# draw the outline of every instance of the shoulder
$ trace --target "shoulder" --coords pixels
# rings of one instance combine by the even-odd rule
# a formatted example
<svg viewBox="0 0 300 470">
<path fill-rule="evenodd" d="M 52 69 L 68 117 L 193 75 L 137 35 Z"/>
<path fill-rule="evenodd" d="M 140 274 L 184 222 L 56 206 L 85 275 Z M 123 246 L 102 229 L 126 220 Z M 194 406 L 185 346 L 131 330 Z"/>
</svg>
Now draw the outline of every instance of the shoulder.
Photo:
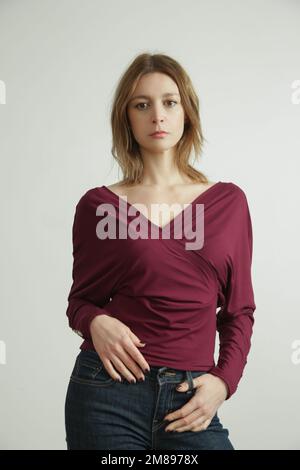
<svg viewBox="0 0 300 470">
<path fill-rule="evenodd" d="M 106 202 L 105 195 L 105 191 L 103 191 L 103 187 L 95 187 L 87 190 L 79 197 L 78 201 L 75 205 L 75 219 L 79 224 L 79 220 L 83 224 L 90 223 L 94 222 L 96 214 L 97 208 L 100 204 Z"/>
<path fill-rule="evenodd" d="M 243 241 L 252 239 L 252 224 L 250 211 L 245 189 L 238 185 L 232 182 L 226 182 L 225 185 L 226 190 L 224 190 L 223 197 L 221 198 L 224 202 L 224 210 L 228 216 L 227 219 L 229 232 L 224 231 L 227 235 L 229 245 L 231 246 L 232 250 L 236 250 L 237 248 Z"/>
<path fill-rule="evenodd" d="M 242 202 L 247 203 L 247 198 L 245 190 L 242 187 L 235 183 L 231 182 L 222 182 L 225 189 L 225 194 L 232 196 L 232 200 L 234 200 L 241 203 Z"/>
<path fill-rule="evenodd" d="M 227 211 L 228 215 L 228 219 L 234 220 L 238 223 L 242 223 L 245 219 L 248 220 L 250 219 L 250 208 L 248 200 L 245 189 L 239 185 L 235 183 L 231 182 L 223 182 L 224 189 L 221 194 L 220 199 L 220 203 L 225 211 Z"/>
<path fill-rule="evenodd" d="M 245 192 L 243 188 L 237 184 L 232 182 L 226 182 L 222 181 L 223 185 L 227 188 L 227 190 L 236 194 L 242 195 L 246 193 Z"/>
<path fill-rule="evenodd" d="M 95 207 L 103 200 L 104 196 L 103 186 L 101 187 L 97 187 L 91 188 L 85 191 L 80 197 L 76 205 L 76 210 L 81 210 Z"/>
</svg>

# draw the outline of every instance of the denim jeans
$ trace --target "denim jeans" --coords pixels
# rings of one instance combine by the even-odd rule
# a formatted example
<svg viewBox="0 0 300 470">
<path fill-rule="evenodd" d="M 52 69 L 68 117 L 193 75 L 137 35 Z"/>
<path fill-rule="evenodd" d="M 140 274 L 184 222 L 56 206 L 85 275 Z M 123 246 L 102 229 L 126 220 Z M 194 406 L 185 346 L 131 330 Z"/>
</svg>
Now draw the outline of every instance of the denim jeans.
<svg viewBox="0 0 300 470">
<path fill-rule="evenodd" d="M 164 416 L 182 407 L 189 401 L 196 391 L 192 384 L 192 379 L 206 373 L 205 371 L 185 371 L 162 366 L 150 366 L 150 372 L 145 374 L 145 381 L 130 383 L 124 377 L 122 382 L 115 381 L 107 372 L 97 352 L 92 350 L 81 350 L 76 359 L 74 367 L 70 378 L 65 401 L 65 424 L 67 449 L 116 450 L 211 450 L 235 450 L 229 439 L 229 431 L 221 424 L 217 412 L 208 427 L 201 431 L 166 432 L 165 427 L 171 422 L 164 421 Z M 184 392 L 177 391 L 176 386 L 186 379 L 189 384 L 189 389 Z"/>
</svg>

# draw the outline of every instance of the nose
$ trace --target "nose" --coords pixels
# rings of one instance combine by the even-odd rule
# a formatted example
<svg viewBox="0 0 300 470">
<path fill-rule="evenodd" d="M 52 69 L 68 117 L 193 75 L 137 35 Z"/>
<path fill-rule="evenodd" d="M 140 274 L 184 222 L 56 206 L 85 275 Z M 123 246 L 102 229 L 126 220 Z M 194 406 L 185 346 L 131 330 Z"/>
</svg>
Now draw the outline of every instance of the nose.
<svg viewBox="0 0 300 470">
<path fill-rule="evenodd" d="M 155 107 L 154 105 L 153 110 L 153 123 L 162 122 L 164 119 L 164 113 L 163 115 L 164 110 L 163 110 L 159 105 Z"/>
<path fill-rule="evenodd" d="M 161 117 L 156 117 L 158 118 L 153 118 L 153 123 L 163 122 L 165 120 Z"/>
</svg>

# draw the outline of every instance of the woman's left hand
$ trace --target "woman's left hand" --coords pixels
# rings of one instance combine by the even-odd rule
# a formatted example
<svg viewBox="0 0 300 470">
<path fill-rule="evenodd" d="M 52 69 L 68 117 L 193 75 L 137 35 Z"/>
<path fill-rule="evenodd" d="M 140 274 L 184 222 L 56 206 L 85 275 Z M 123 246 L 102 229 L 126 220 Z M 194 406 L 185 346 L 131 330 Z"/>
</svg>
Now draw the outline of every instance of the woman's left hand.
<svg viewBox="0 0 300 470">
<path fill-rule="evenodd" d="M 223 380 L 212 374 L 207 373 L 193 379 L 194 388 L 196 388 L 196 391 L 193 397 L 181 408 L 165 416 L 164 420 L 174 421 L 166 427 L 165 431 L 172 431 L 181 432 L 189 430 L 193 431 L 193 432 L 205 430 L 209 425 L 217 410 L 227 397 L 228 391 L 227 386 Z M 181 392 L 186 392 L 188 389 L 188 384 L 187 381 L 181 383 L 183 386 L 177 391 Z"/>
</svg>

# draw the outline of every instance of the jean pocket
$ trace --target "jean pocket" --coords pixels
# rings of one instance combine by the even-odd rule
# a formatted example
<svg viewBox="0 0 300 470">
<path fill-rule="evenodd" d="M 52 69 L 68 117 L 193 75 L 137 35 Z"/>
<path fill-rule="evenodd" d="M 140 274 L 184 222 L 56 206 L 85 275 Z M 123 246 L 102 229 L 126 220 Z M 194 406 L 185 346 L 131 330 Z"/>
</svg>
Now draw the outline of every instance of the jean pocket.
<svg viewBox="0 0 300 470">
<path fill-rule="evenodd" d="M 71 381 L 79 383 L 92 385 L 97 386 L 107 386 L 115 383 L 115 380 L 110 376 L 106 370 L 102 361 L 96 351 L 89 350 L 83 351 L 78 354 L 76 361 L 71 377 Z"/>
</svg>

